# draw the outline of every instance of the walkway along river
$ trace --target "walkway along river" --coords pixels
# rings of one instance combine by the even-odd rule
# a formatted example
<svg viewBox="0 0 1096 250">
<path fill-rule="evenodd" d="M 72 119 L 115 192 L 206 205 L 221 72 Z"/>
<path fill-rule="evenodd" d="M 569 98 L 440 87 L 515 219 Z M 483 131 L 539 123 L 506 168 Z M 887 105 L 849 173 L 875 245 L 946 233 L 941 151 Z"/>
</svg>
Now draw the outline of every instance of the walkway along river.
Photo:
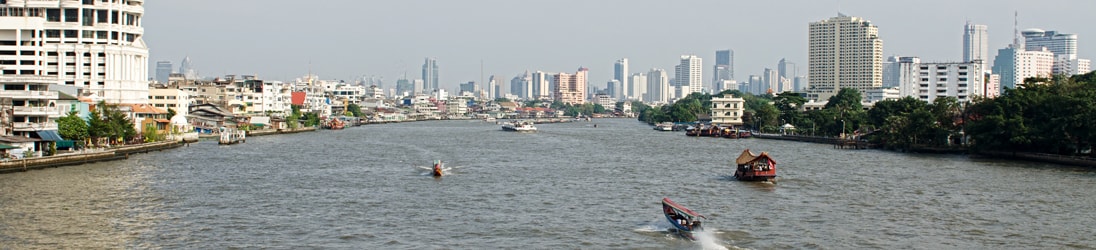
<svg viewBox="0 0 1096 250">
<path fill-rule="evenodd" d="M 478 121 L 437 121 L 366 126 L 338 130 L 250 138 L 247 143 L 227 146 L 206 141 L 170 150 L 132 155 L 129 159 L 0 175 L 0 249 L 45 248 L 215 248 L 483 249 L 512 248 L 561 249 L 689 249 L 701 246 L 669 235 L 658 204 L 666 196 L 709 217 L 704 227 L 714 231 L 715 243 L 727 247 L 861 249 L 865 248 L 998 249 L 1095 248 L 1096 171 L 1086 168 L 968 158 L 963 156 L 906 154 L 874 150 L 839 150 L 830 145 L 754 139 L 735 140 L 684 136 L 679 132 L 659 132 L 631 119 L 597 119 L 593 121 L 538 125 L 538 133 L 506 133 L 495 124 Z M 781 170 L 777 184 L 732 181 L 730 163 L 744 148 L 771 152 Z M 451 173 L 438 179 L 429 176 L 427 168 L 433 160 L 444 160 Z"/>
</svg>

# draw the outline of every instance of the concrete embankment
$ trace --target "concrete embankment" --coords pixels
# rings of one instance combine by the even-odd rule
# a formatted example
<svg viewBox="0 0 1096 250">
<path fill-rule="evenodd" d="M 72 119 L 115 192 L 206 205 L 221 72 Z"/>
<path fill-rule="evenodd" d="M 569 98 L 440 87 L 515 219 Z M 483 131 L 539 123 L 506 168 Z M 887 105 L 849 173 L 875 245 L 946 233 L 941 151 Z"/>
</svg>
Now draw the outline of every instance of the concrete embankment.
<svg viewBox="0 0 1096 250">
<path fill-rule="evenodd" d="M 17 159 L 7 160 L 0 162 L 0 173 L 6 173 L 53 167 L 76 165 L 95 162 L 125 159 L 131 154 L 142 153 L 180 147 L 186 144 L 179 142 L 165 142 L 147 143 L 135 145 L 128 145 L 104 149 L 95 149 L 73 153 L 65 153 L 52 156 Z"/>
<path fill-rule="evenodd" d="M 1090 167 L 1096 167 L 1096 158 L 1089 157 L 1071 156 L 1036 153 L 1014 152 L 981 151 L 973 155 L 990 158 L 1001 158 L 1039 162 L 1043 162 L 1067 165 Z"/>
<path fill-rule="evenodd" d="M 247 132 L 247 136 L 261 136 L 281 134 L 287 134 L 305 132 L 316 131 L 317 127 L 301 127 L 303 128 L 289 129 L 276 129 L 256 130 Z"/>
<path fill-rule="evenodd" d="M 767 139 L 784 140 L 827 144 L 833 145 L 837 148 L 867 149 L 870 145 L 866 142 L 854 140 L 826 137 L 801 136 L 791 135 L 764 134 L 756 134 L 752 136 L 761 139 Z"/>
</svg>

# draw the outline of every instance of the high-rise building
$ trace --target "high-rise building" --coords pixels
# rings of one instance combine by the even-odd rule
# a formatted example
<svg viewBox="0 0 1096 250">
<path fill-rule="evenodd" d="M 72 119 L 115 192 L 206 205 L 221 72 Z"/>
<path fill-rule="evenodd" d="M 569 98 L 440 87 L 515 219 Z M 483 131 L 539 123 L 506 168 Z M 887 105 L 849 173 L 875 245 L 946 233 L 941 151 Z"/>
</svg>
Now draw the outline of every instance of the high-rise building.
<svg viewBox="0 0 1096 250">
<path fill-rule="evenodd" d="M 676 85 L 681 88 L 681 97 L 687 96 L 692 93 L 699 93 L 703 91 L 702 80 L 702 59 L 694 55 L 681 55 L 680 62 L 675 68 L 675 75 Z"/>
<path fill-rule="evenodd" d="M 641 100 L 642 102 L 644 96 L 646 96 L 647 88 L 647 75 L 644 73 L 632 73 L 629 79 L 631 89 L 629 89 L 630 93 L 629 95 L 631 100 Z"/>
<path fill-rule="evenodd" d="M 733 50 L 728 49 L 726 50 L 720 50 L 716 51 L 716 56 L 713 74 L 713 89 L 717 91 L 722 91 L 722 84 L 727 80 L 734 80 L 734 62 L 733 58 L 734 54 Z"/>
<path fill-rule="evenodd" d="M 650 70 L 647 74 L 647 95 L 648 97 L 646 101 L 653 103 L 667 103 L 672 93 L 672 89 L 669 83 L 668 76 L 665 70 L 656 68 Z"/>
<path fill-rule="evenodd" d="M 989 70 L 989 55 L 987 25 L 972 24 L 968 22 L 964 25 L 963 48 L 963 62 L 970 62 L 980 60 L 983 70 Z"/>
<path fill-rule="evenodd" d="M 485 98 L 489 100 L 493 100 L 499 97 L 499 92 L 500 94 L 499 87 L 502 79 L 495 75 L 491 75 L 488 79 L 488 83 L 486 89 L 486 94 Z"/>
<path fill-rule="evenodd" d="M 993 73 L 1000 75 L 1000 85 L 1003 91 L 1004 88 L 1016 88 L 1024 84 L 1024 80 L 1033 77 L 1051 77 L 1054 60 L 1054 54 L 1044 47 L 1040 47 L 1039 51 L 1029 51 L 1014 44 L 1006 48 L 998 50 L 998 54 L 994 60 Z"/>
<path fill-rule="evenodd" d="M 755 75 L 749 75 L 749 81 L 747 85 L 749 89 L 746 91 L 756 95 L 760 95 L 765 93 L 768 88 L 764 83 L 761 76 Z"/>
<path fill-rule="evenodd" d="M 984 70 L 980 61 L 976 61 L 953 63 L 919 63 L 914 60 L 906 60 L 899 63 L 902 77 L 899 88 L 899 96 L 910 96 L 926 102 L 931 102 L 940 97 L 956 97 L 959 102 L 970 102 L 974 96 L 986 96 L 984 84 L 986 84 Z"/>
<path fill-rule="evenodd" d="M 613 100 L 622 100 L 623 93 L 622 86 L 621 82 L 615 79 L 610 79 L 606 84 L 605 94 L 609 96 Z"/>
<path fill-rule="evenodd" d="M 438 67 L 437 63 L 436 58 L 427 57 L 422 67 L 422 79 L 424 80 L 424 84 L 425 92 L 431 92 L 436 91 L 440 89 L 438 73 Z"/>
<path fill-rule="evenodd" d="M 199 78 L 198 72 L 194 69 L 192 61 L 188 55 L 182 59 L 178 72 L 183 75 L 185 79 L 191 80 L 195 80 Z"/>
<path fill-rule="evenodd" d="M 168 83 L 170 75 L 174 73 L 173 64 L 169 61 L 158 61 L 156 65 L 156 81 L 162 83 Z"/>
<path fill-rule="evenodd" d="M 0 124 L 0 135 L 30 136 L 35 133 L 40 134 L 58 130 L 56 121 L 67 109 L 51 105 L 58 97 L 57 91 L 49 91 L 49 85 L 53 84 L 81 88 L 86 96 L 94 101 L 103 101 L 114 104 L 147 104 L 149 95 L 149 50 L 143 38 L 144 1 L 100 1 L 10 0 L 0 2 L 0 31 L 4 40 L 0 47 L 0 61 L 7 62 L 0 71 L 0 96 L 11 102 L 3 105 L 12 109 L 0 110 L 8 123 Z"/>
<path fill-rule="evenodd" d="M 550 73 L 539 71 L 537 71 L 532 74 L 531 82 L 531 89 L 530 96 L 527 98 L 534 99 L 546 99 L 555 98 L 551 95 L 553 92 L 552 85 L 552 81 L 553 77 Z"/>
<path fill-rule="evenodd" d="M 532 94 L 532 76 L 528 70 L 523 73 L 523 74 L 516 76 L 510 81 L 511 87 L 510 93 L 520 98 L 524 98 L 528 99 Z"/>
<path fill-rule="evenodd" d="M 628 60 L 627 58 L 623 58 L 616 61 L 614 65 L 614 79 L 618 81 L 621 86 L 620 91 L 617 91 L 613 97 L 619 100 L 627 99 L 631 93 L 630 90 L 633 89 L 629 81 Z"/>
<path fill-rule="evenodd" d="M 795 63 L 788 61 L 783 57 L 778 63 L 777 71 L 780 78 L 780 85 L 775 87 L 777 93 L 782 92 L 794 91 L 795 88 L 792 86 L 792 82 L 795 76 L 798 75 L 798 70 Z"/>
<path fill-rule="evenodd" d="M 1025 50 L 1030 51 L 1038 51 L 1045 48 L 1054 54 L 1054 64 L 1052 67 L 1052 73 L 1059 74 L 1070 75 L 1087 73 L 1089 61 L 1085 59 L 1079 59 L 1077 53 L 1077 35 L 1073 34 L 1065 34 L 1054 31 L 1046 31 L 1039 29 L 1028 29 L 1021 32 L 1024 38 Z"/>
<path fill-rule="evenodd" d="M 462 95 L 466 93 L 476 93 L 478 90 L 478 86 L 477 86 L 475 81 L 470 81 L 468 82 L 459 84 L 459 89 L 460 93 L 457 94 Z"/>
<path fill-rule="evenodd" d="M 863 92 L 869 89 L 882 87 L 883 40 L 878 36 L 878 28 L 867 20 L 862 18 L 840 15 L 829 19 L 810 23 L 809 30 L 808 78 L 810 83 L 808 93 L 810 98 L 825 100 L 834 95 L 842 88 L 853 88 Z"/>
<path fill-rule="evenodd" d="M 883 65 L 883 88 L 890 88 L 899 87 L 902 81 L 909 80 L 905 77 L 910 77 L 907 71 L 912 64 L 920 64 L 920 58 L 916 57 L 908 57 L 890 56 Z"/>
<path fill-rule="evenodd" d="M 588 72 L 588 68 L 579 68 L 576 74 L 559 73 L 553 76 L 554 97 L 556 101 L 559 101 L 565 104 L 585 104 L 586 100 L 587 85 L 586 80 Z"/>
<path fill-rule="evenodd" d="M 411 81 L 405 78 L 402 78 L 397 80 L 396 85 L 396 95 L 393 96 L 403 96 L 414 93 L 414 86 L 411 82 Z"/>
</svg>

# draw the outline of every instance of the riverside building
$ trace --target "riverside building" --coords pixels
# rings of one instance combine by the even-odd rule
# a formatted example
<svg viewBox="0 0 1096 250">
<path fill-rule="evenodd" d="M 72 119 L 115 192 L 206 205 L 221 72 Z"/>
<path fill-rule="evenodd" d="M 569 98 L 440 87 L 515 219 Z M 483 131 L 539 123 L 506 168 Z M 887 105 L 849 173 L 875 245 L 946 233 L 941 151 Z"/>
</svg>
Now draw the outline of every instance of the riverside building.
<svg viewBox="0 0 1096 250">
<path fill-rule="evenodd" d="M 58 1 L 54 0 L 9 0 L 0 2 L 0 85 L 4 85 L 0 93 L 0 97 L 11 98 L 13 110 L 11 127 L 5 129 L 5 134 L 24 136 L 36 132 L 57 130 L 57 125 L 54 121 L 64 111 L 51 105 L 58 99 L 58 92 L 49 90 L 49 84 L 67 85 L 82 89 L 82 96 L 96 102 L 101 101 L 119 104 L 132 104 L 147 103 L 149 95 L 148 78 L 148 49 L 143 39 L 143 0 Z"/>
</svg>

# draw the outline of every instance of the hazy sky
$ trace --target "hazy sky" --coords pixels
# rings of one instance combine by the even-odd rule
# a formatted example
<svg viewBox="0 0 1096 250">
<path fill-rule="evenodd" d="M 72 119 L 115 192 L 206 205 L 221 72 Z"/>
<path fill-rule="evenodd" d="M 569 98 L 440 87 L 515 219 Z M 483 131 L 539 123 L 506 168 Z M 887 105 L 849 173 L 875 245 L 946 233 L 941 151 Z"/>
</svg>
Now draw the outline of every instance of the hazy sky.
<svg viewBox="0 0 1096 250">
<path fill-rule="evenodd" d="M 177 68 L 182 58 L 189 55 L 202 76 L 255 75 L 268 80 L 287 80 L 306 75 L 310 69 L 324 79 L 350 80 L 369 75 L 383 77 L 386 87 L 391 87 L 405 72 L 410 79 L 420 78 L 424 57 L 437 57 L 442 87 L 453 90 L 459 82 L 480 81 L 482 61 L 484 78 L 494 73 L 507 80 L 524 71 L 573 72 L 580 67 L 590 68 L 589 83 L 603 88 L 612 75 L 613 63 L 620 58 L 630 58 L 630 73 L 647 71 L 652 68 L 664 68 L 671 74 L 681 54 L 695 54 L 704 59 L 704 84 L 709 82 L 716 49 L 735 50 L 735 78 L 741 81 L 775 66 L 782 57 L 798 64 L 800 75 L 806 75 L 808 23 L 836 16 L 838 12 L 868 19 L 879 28 L 885 55 L 919 56 L 925 62 L 961 61 L 963 25 L 967 21 L 988 25 L 992 55 L 1013 41 L 1013 11 L 1020 11 L 1020 29 L 1035 28 L 1078 34 L 1080 58 L 1096 59 L 1096 17 L 1096 1 L 1031 0 L 981 1 L 935 0 L 892 1 L 856 0 L 733 1 L 729 0 L 396 0 L 158 0 L 145 2 L 145 40 L 150 48 L 150 62 L 171 61 Z"/>
</svg>

